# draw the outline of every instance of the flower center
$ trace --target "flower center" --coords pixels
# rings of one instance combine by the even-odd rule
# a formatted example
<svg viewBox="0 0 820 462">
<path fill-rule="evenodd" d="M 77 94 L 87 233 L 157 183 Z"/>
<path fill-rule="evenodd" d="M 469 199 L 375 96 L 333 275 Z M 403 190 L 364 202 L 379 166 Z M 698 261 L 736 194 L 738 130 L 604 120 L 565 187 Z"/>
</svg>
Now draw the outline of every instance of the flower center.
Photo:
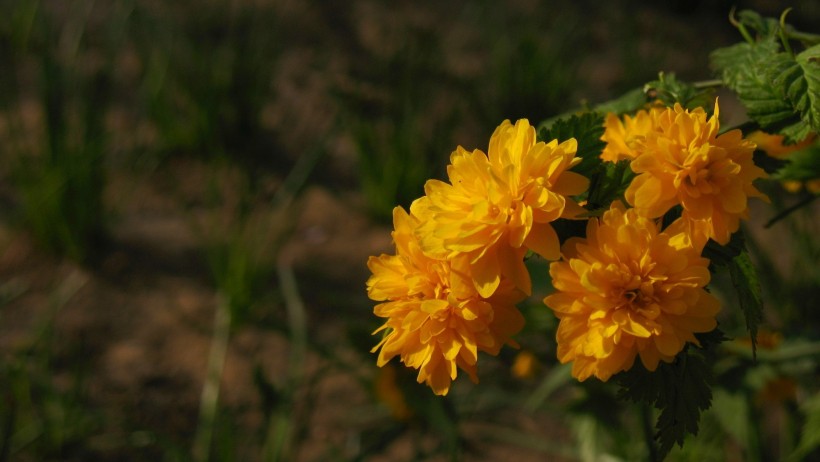
<svg viewBox="0 0 820 462">
<path fill-rule="evenodd" d="M 650 320 L 655 319 L 660 313 L 659 301 L 655 294 L 654 286 L 652 282 L 634 274 L 629 284 L 624 287 L 620 298 L 621 302 L 615 309 L 625 309 L 642 316 Z"/>
<path fill-rule="evenodd" d="M 697 164 L 683 167 L 677 173 L 675 179 L 675 183 L 677 187 L 683 190 L 692 197 L 696 197 L 716 193 L 719 189 L 714 180 L 715 178 L 710 165 L 698 163 Z"/>
</svg>

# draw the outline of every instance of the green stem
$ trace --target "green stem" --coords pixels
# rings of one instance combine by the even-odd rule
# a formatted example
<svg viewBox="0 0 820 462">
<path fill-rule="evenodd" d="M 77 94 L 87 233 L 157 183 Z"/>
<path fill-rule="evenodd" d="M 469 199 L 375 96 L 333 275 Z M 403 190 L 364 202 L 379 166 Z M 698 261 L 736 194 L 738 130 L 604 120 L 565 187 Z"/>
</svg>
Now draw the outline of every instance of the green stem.
<svg viewBox="0 0 820 462">
<path fill-rule="evenodd" d="M 782 346 L 775 350 L 766 350 L 757 352 L 756 361 L 764 363 L 774 363 L 797 360 L 803 358 L 820 357 L 820 342 L 813 342 L 796 345 Z M 749 359 L 753 358 L 751 349 L 745 346 L 731 342 L 725 342 L 720 346 L 730 353 Z"/>
<path fill-rule="evenodd" d="M 737 27 L 739 31 L 744 38 L 748 42 L 746 43 L 754 44 L 755 42 L 754 38 L 750 35 L 744 24 L 740 22 L 735 18 L 736 9 L 737 8 L 733 6 L 730 11 L 729 16 L 729 21 L 733 26 Z"/>
<path fill-rule="evenodd" d="M 816 34 L 804 32 L 794 30 L 792 31 L 788 31 L 786 35 L 788 38 L 802 42 L 807 45 L 813 45 L 820 44 L 820 34 Z"/>
<path fill-rule="evenodd" d="M 649 404 L 645 402 L 640 403 L 641 424 L 648 453 L 648 460 L 653 461 L 659 461 L 658 447 L 655 445 L 652 421 L 652 410 Z"/>
<path fill-rule="evenodd" d="M 702 89 L 720 87 L 724 85 L 723 79 L 713 79 L 711 80 L 707 80 L 696 82 L 692 84 L 696 89 Z"/>
<path fill-rule="evenodd" d="M 286 308 L 290 333 L 290 351 L 287 384 L 287 400 L 270 424 L 264 451 L 264 461 L 270 461 L 289 460 L 288 455 L 290 448 L 291 437 L 295 432 L 293 427 L 297 420 L 293 415 L 295 396 L 297 391 L 302 389 L 307 348 L 307 318 L 304 303 L 301 298 L 293 271 L 289 261 L 286 257 L 281 257 L 277 266 L 279 281 Z"/>
<path fill-rule="evenodd" d="M 230 306 L 230 301 L 221 296 L 214 315 L 214 328 L 208 360 L 206 376 L 200 399 L 199 421 L 192 451 L 194 460 L 198 462 L 205 462 L 209 460 L 210 454 L 210 449 L 214 431 L 220 386 L 224 368 L 230 334 L 231 317 Z"/>
<path fill-rule="evenodd" d="M 784 10 L 779 19 L 779 27 L 778 34 L 780 38 L 783 47 L 786 53 L 793 57 L 794 54 L 789 43 L 789 40 L 786 33 L 786 26 L 785 19 L 788 14 L 793 8 L 789 7 Z"/>
</svg>

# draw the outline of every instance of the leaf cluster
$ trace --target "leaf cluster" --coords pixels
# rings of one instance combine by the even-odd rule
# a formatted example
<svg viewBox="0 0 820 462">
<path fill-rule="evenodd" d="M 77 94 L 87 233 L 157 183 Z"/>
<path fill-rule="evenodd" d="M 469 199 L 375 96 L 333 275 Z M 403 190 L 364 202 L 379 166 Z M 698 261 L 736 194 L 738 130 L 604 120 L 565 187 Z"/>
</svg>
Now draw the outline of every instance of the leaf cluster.
<svg viewBox="0 0 820 462">
<path fill-rule="evenodd" d="M 603 113 L 595 111 L 575 114 L 568 117 L 556 119 L 547 125 L 542 125 L 538 132 L 538 140 L 547 142 L 556 139 L 560 142 L 574 137 L 579 145 L 576 156 L 582 160 L 572 170 L 590 179 L 590 186 L 587 193 L 578 198 L 587 201 L 586 207 L 591 215 L 595 215 L 608 208 L 613 201 L 622 199 L 624 192 L 634 176 L 627 160 L 616 163 L 604 162 L 599 158 L 605 146 L 605 142 L 601 138 L 604 132 L 604 117 Z"/>
<path fill-rule="evenodd" d="M 605 113 L 632 113 L 656 101 L 669 106 L 678 103 L 688 109 L 710 106 L 714 100 L 712 89 L 722 84 L 735 93 L 746 108 L 750 121 L 743 129 L 762 129 L 770 133 L 783 135 L 787 144 L 799 142 L 820 131 L 820 37 L 799 32 L 781 19 L 766 18 L 750 11 L 743 11 L 733 20 L 747 41 L 712 52 L 711 65 L 721 80 L 693 83 L 678 80 L 674 74 L 660 73 L 657 79 L 616 99 L 574 114 L 560 116 L 543 123 L 538 132 L 539 141 L 577 139 L 580 161 L 572 170 L 590 179 L 589 191 L 575 199 L 586 201 L 585 207 L 591 217 L 600 214 L 615 200 L 623 200 L 623 194 L 635 175 L 627 161 L 616 163 L 602 161 L 599 157 L 606 144 L 602 141 Z M 707 334 L 697 334 L 698 344 L 688 344 L 671 363 L 661 363 L 655 371 L 648 371 L 639 363 L 616 377 L 622 399 L 645 404 L 658 410 L 654 439 L 657 445 L 651 456 L 662 460 L 676 444 L 682 446 L 686 435 L 698 433 L 700 414 L 711 406 L 714 376 L 711 368 L 717 346 L 726 339 L 718 328 Z M 737 305 L 743 314 L 751 339 L 753 359 L 756 355 L 758 327 L 763 319 L 761 284 L 742 232 L 737 231 L 726 245 L 709 240 L 702 256 L 711 259 L 710 272 L 726 272 L 737 296 Z M 792 153 L 786 162 L 756 153 L 755 162 L 778 180 L 806 180 L 820 177 L 820 147 L 814 145 Z M 663 220 L 667 224 L 679 215 L 679 210 L 672 210 Z"/>
<path fill-rule="evenodd" d="M 728 271 L 731 282 L 737 296 L 739 306 L 744 315 L 746 326 L 750 336 L 753 352 L 756 356 L 756 343 L 758 328 L 763 319 L 763 307 L 760 281 L 756 270 L 746 246 L 745 239 L 741 231 L 736 231 L 727 245 L 720 245 L 710 239 L 703 252 L 703 256 L 710 259 L 710 269 L 713 273 L 719 270 L 724 270 Z"/>
<path fill-rule="evenodd" d="M 762 17 L 752 11 L 744 11 L 739 14 L 737 25 L 747 41 L 715 50 L 711 55 L 711 66 L 723 81 L 725 85 L 736 93 L 746 108 L 750 119 L 766 131 L 783 135 L 788 143 L 795 143 L 804 139 L 811 133 L 820 132 L 820 45 L 814 41 L 817 37 L 800 33 L 784 22 Z M 795 38 L 805 50 L 795 54 L 791 43 Z M 751 36 L 749 29 L 755 32 L 755 37 Z"/>
<path fill-rule="evenodd" d="M 697 335 L 700 346 L 689 345 L 677 355 L 672 363 L 661 362 L 655 371 L 648 371 L 639 361 L 630 369 L 617 375 L 616 380 L 620 387 L 619 398 L 638 403 L 644 403 L 653 406 L 660 411 L 655 428 L 656 432 L 654 438 L 658 444 L 656 456 L 658 460 L 662 460 L 676 443 L 681 447 L 687 434 L 698 434 L 700 414 L 711 406 L 712 394 L 711 390 L 714 380 L 714 375 L 711 368 L 716 347 L 727 338 L 718 328 L 711 332 Z"/>
<path fill-rule="evenodd" d="M 679 80 L 673 72 L 668 74 L 661 72 L 657 80 L 647 83 L 644 87 L 644 93 L 652 100 L 659 100 L 666 106 L 672 106 L 676 103 L 681 104 L 684 108 L 691 109 L 699 107 L 708 107 L 714 102 L 712 87 L 701 88 L 691 83 Z"/>
<path fill-rule="evenodd" d="M 616 100 L 599 106 L 594 110 L 557 118 L 542 125 L 538 132 L 538 140 L 547 142 L 556 139 L 561 142 L 574 137 L 578 143 L 577 156 L 583 160 L 572 169 L 590 179 L 590 189 L 582 196 L 591 217 L 601 213 L 615 200 L 622 200 L 624 192 L 635 176 L 627 160 L 616 163 L 602 161 L 599 157 L 606 144 L 601 139 L 604 132 L 604 113 L 609 112 L 623 113 L 632 112 L 657 99 L 668 105 L 678 103 L 688 108 L 708 106 L 712 99 L 711 89 L 678 80 L 673 74 L 660 73 L 658 80 L 649 83 L 642 89 L 631 92 Z M 713 377 L 711 366 L 715 348 L 725 339 L 722 332 L 717 329 L 711 333 L 698 335 L 699 345 L 688 345 L 671 364 L 661 363 L 656 371 L 647 371 L 640 363 L 617 376 L 621 398 L 653 406 L 660 411 L 656 424 L 657 451 L 653 454 L 662 459 L 676 443 L 682 446 L 685 436 L 697 433 L 701 412 L 711 406 Z M 725 246 L 710 240 L 703 255 L 710 259 L 712 271 L 722 270 L 727 271 L 737 294 L 739 305 L 744 314 L 754 350 L 758 326 L 762 319 L 762 306 L 760 284 L 741 232 L 737 232 Z M 813 171 L 813 160 L 806 159 L 798 162 L 791 170 L 794 175 L 804 175 L 806 171 Z M 670 211 L 669 222 L 679 215 L 679 210 Z M 773 171 L 783 167 L 783 162 L 772 166 Z"/>
</svg>

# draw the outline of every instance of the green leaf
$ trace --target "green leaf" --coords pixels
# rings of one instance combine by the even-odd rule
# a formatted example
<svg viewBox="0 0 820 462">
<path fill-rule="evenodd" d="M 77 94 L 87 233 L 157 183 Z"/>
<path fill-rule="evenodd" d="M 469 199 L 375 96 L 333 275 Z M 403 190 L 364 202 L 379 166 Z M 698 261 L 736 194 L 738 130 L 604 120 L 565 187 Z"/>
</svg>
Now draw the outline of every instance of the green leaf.
<svg viewBox="0 0 820 462">
<path fill-rule="evenodd" d="M 624 192 L 628 187 L 636 174 L 630 169 L 630 160 L 622 160 L 616 163 L 608 162 L 602 162 L 598 170 L 591 175 L 590 180 L 590 186 L 587 198 L 587 204 L 586 208 L 590 210 L 592 215 L 596 215 L 600 211 L 604 211 L 609 209 L 609 205 L 614 201 L 623 199 Z"/>
<path fill-rule="evenodd" d="M 760 149 L 754 150 L 753 159 L 753 163 L 757 166 L 761 168 L 767 173 L 771 175 L 785 167 L 787 165 L 787 161 L 772 157 Z"/>
<path fill-rule="evenodd" d="M 712 102 L 711 89 L 699 89 L 690 83 L 678 80 L 674 73 L 660 73 L 658 80 L 650 82 L 645 85 L 644 90 L 650 99 L 658 98 L 667 106 L 672 106 L 676 103 L 680 103 L 684 107 L 690 109 L 709 106 Z"/>
<path fill-rule="evenodd" d="M 749 438 L 749 433 L 751 428 L 749 414 L 749 406 L 744 393 L 736 391 L 732 392 L 717 388 L 714 392 L 714 397 L 713 412 L 725 432 L 733 436 L 735 441 L 743 445 L 747 443 Z"/>
<path fill-rule="evenodd" d="M 681 447 L 687 434 L 697 434 L 701 412 L 710 407 L 712 397 L 711 388 L 714 380 L 710 365 L 713 360 L 716 346 L 726 339 L 718 328 L 709 333 L 696 335 L 701 345 L 698 347 L 690 344 L 670 363 L 661 362 L 655 371 L 647 371 L 639 360 L 630 370 L 617 374 L 616 379 L 621 388 L 618 397 L 635 402 L 644 402 L 652 405 L 661 411 L 656 424 L 657 433 L 655 437 L 659 445 L 658 457 L 662 460 L 676 443 Z"/>
<path fill-rule="evenodd" d="M 795 462 L 805 460 L 808 456 L 820 446 L 820 395 L 816 395 L 806 400 L 801 406 L 801 410 L 805 417 L 805 423 L 802 429 L 801 436 L 797 446 L 792 454 L 787 458 L 787 462 Z"/>
<path fill-rule="evenodd" d="M 745 240 L 741 231 L 733 233 L 729 242 L 725 245 L 721 245 L 710 239 L 707 243 L 703 251 L 703 257 L 710 259 L 710 271 L 720 267 L 728 267 L 736 257 L 740 255 L 745 248 Z"/>
<path fill-rule="evenodd" d="M 761 294 L 761 288 L 756 270 L 750 258 L 748 251 L 744 248 L 737 256 L 732 259 L 729 265 L 729 272 L 732 283 L 736 291 L 741 309 L 744 315 L 747 329 L 750 333 L 753 355 L 756 355 L 756 341 L 758 326 L 762 321 L 763 308 Z"/>
<path fill-rule="evenodd" d="M 796 56 L 796 61 L 801 70 L 806 83 L 806 89 L 805 94 L 790 95 L 790 97 L 799 98 L 804 104 L 800 107 L 803 118 L 811 127 L 815 133 L 820 132 L 820 45 L 816 45 L 805 50 Z M 808 107 L 804 106 L 808 103 Z"/>
<path fill-rule="evenodd" d="M 602 115 L 594 112 L 587 112 L 556 120 L 549 126 L 540 128 L 537 137 L 539 141 L 549 142 L 556 139 L 560 142 L 566 141 L 570 138 L 575 138 L 578 143 L 578 150 L 576 156 L 583 160 L 571 170 L 588 177 L 601 165 L 600 155 L 606 144 L 600 139 L 604 132 L 604 120 Z"/>
<path fill-rule="evenodd" d="M 808 148 L 793 152 L 789 155 L 788 159 L 785 163 L 776 173 L 772 175 L 772 178 L 778 180 L 797 180 L 802 181 L 820 178 L 820 146 L 813 145 Z"/>
<path fill-rule="evenodd" d="M 595 111 L 603 114 L 614 113 L 619 116 L 626 113 L 632 113 L 644 107 L 650 100 L 643 88 L 636 88 L 617 98 L 600 104 L 594 107 Z"/>
<path fill-rule="evenodd" d="M 764 17 L 752 10 L 741 10 L 737 16 L 738 22 L 743 25 L 752 28 L 757 32 L 759 41 L 764 40 L 771 40 L 777 37 L 780 27 L 779 21 L 777 19 Z"/>
<path fill-rule="evenodd" d="M 784 135 L 787 143 L 800 142 L 811 133 L 820 131 L 820 45 L 809 48 L 796 57 L 781 51 L 779 43 L 775 41 L 765 41 L 752 44 L 742 43 L 714 51 L 711 56 L 711 66 L 717 71 L 727 87 L 735 91 L 747 110 L 748 116 L 767 131 Z"/>
<path fill-rule="evenodd" d="M 765 68 L 758 69 L 760 63 L 769 60 L 780 51 L 779 45 L 771 40 L 755 44 L 740 43 L 727 47 L 716 49 L 710 55 L 710 65 L 714 71 L 718 73 L 726 86 L 736 91 L 741 82 L 758 76 Z M 763 75 L 758 77 L 762 79 Z"/>
<path fill-rule="evenodd" d="M 748 116 L 768 131 L 787 132 L 789 140 L 806 130 L 794 109 L 771 80 L 772 76 L 770 69 L 773 63 L 783 66 L 788 55 L 779 52 L 779 45 L 775 42 L 768 41 L 756 44 L 742 43 L 714 51 L 711 56 L 712 67 L 719 73 L 726 86 L 733 90 L 747 109 Z"/>
<path fill-rule="evenodd" d="M 820 45 L 808 49 L 794 57 L 786 53 L 777 53 L 768 64 L 767 77 L 780 98 L 789 103 L 793 111 L 799 114 L 802 124 L 793 124 L 780 131 L 791 141 L 797 142 L 803 140 L 812 131 L 816 132 L 820 131 L 820 60 Z"/>
<path fill-rule="evenodd" d="M 604 130 L 603 115 L 595 112 L 590 112 L 555 120 L 548 126 L 542 126 L 538 133 L 538 140 L 547 142 L 555 139 L 562 141 L 574 137 L 578 143 L 578 149 L 577 156 L 583 160 L 571 170 L 590 178 L 590 187 L 585 196 L 588 202 L 587 207 L 593 215 L 604 209 L 608 209 L 611 202 L 622 198 L 625 190 L 634 176 L 627 160 L 616 163 L 601 161 L 600 155 L 605 146 L 605 142 L 601 140 Z"/>
</svg>

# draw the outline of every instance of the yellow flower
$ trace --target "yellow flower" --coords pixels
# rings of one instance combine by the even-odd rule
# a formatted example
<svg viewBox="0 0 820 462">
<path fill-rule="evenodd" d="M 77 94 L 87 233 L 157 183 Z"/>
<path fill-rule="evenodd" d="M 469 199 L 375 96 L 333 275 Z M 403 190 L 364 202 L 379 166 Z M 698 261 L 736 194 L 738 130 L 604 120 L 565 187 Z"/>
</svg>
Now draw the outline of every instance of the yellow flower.
<svg viewBox="0 0 820 462">
<path fill-rule="evenodd" d="M 523 380 L 533 378 L 540 367 L 540 365 L 536 356 L 532 351 L 526 350 L 522 350 L 516 355 L 510 371 L 514 377 Z"/>
<path fill-rule="evenodd" d="M 755 131 L 747 135 L 747 139 L 755 143 L 758 149 L 762 150 L 768 155 L 775 158 L 783 160 L 788 158 L 791 153 L 807 147 L 814 143 L 816 136 L 814 133 L 809 134 L 805 139 L 792 145 L 784 145 L 784 136 L 769 134 L 762 131 Z M 782 187 L 787 191 L 793 194 L 799 193 L 803 188 L 816 195 L 820 189 L 820 179 L 810 179 L 806 181 L 794 180 L 785 180 L 781 181 Z"/>
<path fill-rule="evenodd" d="M 452 270 L 449 261 L 429 257 L 423 253 L 416 238 L 415 230 L 420 222 L 397 206 L 393 214 L 395 230 L 392 234 L 396 247 L 396 255 L 384 255 L 369 258 L 368 266 L 373 274 L 367 282 L 368 295 L 371 299 L 384 302 L 375 307 L 374 314 L 387 320 L 374 334 L 384 331 L 384 336 L 372 351 L 380 350 L 377 363 L 380 368 L 397 355 L 405 365 L 419 370 L 417 380 L 430 386 L 437 395 L 446 395 L 460 367 L 477 383 L 476 364 L 479 350 L 496 356 L 505 343 L 516 346 L 510 337 L 521 330 L 525 321 L 514 304 L 523 299 L 523 293 L 515 288 L 508 280 L 503 280 L 491 298 L 481 297 L 464 274 Z"/>
<path fill-rule="evenodd" d="M 605 131 L 601 139 L 607 143 L 600 157 L 603 161 L 617 162 L 624 159 L 632 160 L 638 157 L 640 145 L 648 134 L 655 130 L 657 116 L 663 108 L 653 107 L 648 110 L 639 110 L 633 118 L 625 114 L 623 122 L 615 113 L 609 113 L 605 120 Z"/>
<path fill-rule="evenodd" d="M 386 405 L 395 419 L 401 421 L 406 421 L 414 414 L 408 405 L 404 394 L 397 384 L 397 369 L 388 364 L 381 368 L 374 382 L 375 393 L 378 399 Z"/>
<path fill-rule="evenodd" d="M 812 144 L 815 138 L 815 134 L 811 134 L 801 142 L 790 145 L 784 145 L 784 136 L 775 134 L 771 134 L 761 131 L 755 131 L 747 135 L 746 139 L 756 144 L 757 148 L 763 151 L 770 156 L 779 159 L 785 159 L 793 152 L 804 148 Z"/>
<path fill-rule="evenodd" d="M 794 194 L 799 193 L 803 188 L 803 183 L 798 180 L 785 180 L 781 182 L 782 187 L 788 192 Z"/>
<path fill-rule="evenodd" d="M 784 180 L 780 182 L 783 189 L 790 193 L 795 194 L 799 193 L 805 189 L 808 192 L 815 195 L 820 194 L 820 178 L 813 179 L 809 179 L 804 181 L 798 180 Z"/>
<path fill-rule="evenodd" d="M 692 221 L 693 229 L 704 238 L 711 238 L 721 244 L 726 244 L 739 226 L 739 220 L 748 218 L 747 198 L 753 197 L 767 198 L 751 184 L 756 179 L 766 176 L 765 172 L 753 164 L 752 157 L 755 146 L 752 142 L 743 139 L 740 130 L 732 130 L 718 136 L 719 125 L 718 118 L 719 108 L 716 101 L 714 115 L 709 119 L 703 109 L 685 110 L 678 104 L 659 113 L 656 130 L 646 135 L 640 146 L 640 152 L 630 165 L 637 175 L 626 191 L 625 198 L 641 215 L 653 218 L 659 217 L 678 204 L 682 205 L 684 218 Z"/>
<path fill-rule="evenodd" d="M 430 179 L 425 186 L 426 195 L 411 204 L 411 213 L 422 221 L 417 233 L 424 252 L 437 257 L 451 259 L 453 267 L 471 277 L 479 293 L 484 297 L 492 295 L 498 288 L 503 276 L 511 279 L 518 288 L 530 294 L 531 282 L 523 260 L 527 248 L 550 260 L 559 258 L 560 247 L 557 234 L 549 223 L 559 218 L 573 218 L 584 210 L 568 196 L 580 194 L 589 186 L 585 177 L 567 170 L 581 161 L 575 157 L 578 143 L 573 138 L 560 144 L 555 140 L 549 143 L 536 142 L 535 129 L 523 118 L 514 125 L 506 120 L 496 129 L 490 140 L 488 155 L 480 150 L 469 152 L 460 147 L 452 154 L 448 171 L 449 183 Z"/>
<path fill-rule="evenodd" d="M 709 332 L 716 327 L 715 315 L 720 309 L 719 301 L 703 289 L 710 279 L 708 260 L 700 256 L 700 248 L 691 246 L 685 220 L 678 220 L 661 232 L 655 221 L 639 215 L 635 209 L 625 210 L 621 202 L 615 202 L 600 220 L 595 218 L 588 220 L 586 239 L 572 238 L 562 247 L 563 261 L 551 263 L 550 272 L 556 292 L 546 297 L 543 302 L 552 309 L 560 320 L 557 332 L 558 358 L 562 363 L 573 361 L 572 375 L 582 381 L 593 375 L 605 382 L 614 374 L 631 368 L 637 355 L 648 370 L 654 371 L 661 360 L 669 362 L 682 350 L 686 342 L 698 343 L 693 333 Z"/>
</svg>

